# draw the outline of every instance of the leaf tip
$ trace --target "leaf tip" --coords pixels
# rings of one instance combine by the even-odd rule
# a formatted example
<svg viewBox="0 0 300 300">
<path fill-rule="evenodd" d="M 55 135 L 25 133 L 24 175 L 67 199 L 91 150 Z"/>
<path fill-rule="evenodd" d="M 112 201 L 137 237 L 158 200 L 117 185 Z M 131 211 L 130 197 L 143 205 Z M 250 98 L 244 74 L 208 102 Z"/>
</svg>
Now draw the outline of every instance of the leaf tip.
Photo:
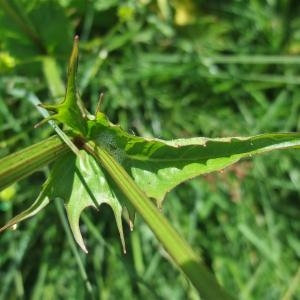
<svg viewBox="0 0 300 300">
<path fill-rule="evenodd" d="M 129 220 L 129 227 L 131 232 L 132 232 L 134 228 L 134 224 L 132 220 Z"/>
<path fill-rule="evenodd" d="M 71 205 L 66 205 L 66 209 L 69 222 L 72 233 L 75 240 L 81 249 L 86 253 L 88 253 L 88 251 L 86 247 L 82 236 L 81 233 L 79 225 L 79 217 L 82 210 L 78 211 L 74 210 L 74 207 L 70 206 Z"/>
<path fill-rule="evenodd" d="M 78 228 L 76 226 L 72 226 L 70 223 L 71 227 L 72 230 L 73 234 L 73 235 L 76 241 L 79 246 L 83 251 L 83 253 L 84 251 L 87 255 L 88 251 L 83 240 L 82 236 L 80 232 L 79 225 Z"/>
<path fill-rule="evenodd" d="M 83 250 L 87 255 L 88 253 L 88 251 L 84 244 L 83 243 L 83 247 L 80 248 Z"/>
</svg>

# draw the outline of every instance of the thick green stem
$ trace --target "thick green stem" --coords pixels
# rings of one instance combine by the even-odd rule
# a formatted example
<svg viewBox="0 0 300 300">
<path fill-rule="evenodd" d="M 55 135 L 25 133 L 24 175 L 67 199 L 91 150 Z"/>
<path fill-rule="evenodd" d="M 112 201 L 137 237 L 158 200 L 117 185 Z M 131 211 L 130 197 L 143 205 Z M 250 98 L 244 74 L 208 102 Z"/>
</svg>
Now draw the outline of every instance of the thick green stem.
<svg viewBox="0 0 300 300">
<path fill-rule="evenodd" d="M 152 230 L 174 261 L 182 270 L 187 276 L 199 292 L 202 298 L 211 300 L 220 299 L 231 299 L 231 297 L 224 292 L 217 282 L 212 274 L 207 270 L 205 266 L 200 263 L 200 260 L 188 244 L 175 230 L 159 210 L 136 184 L 126 171 L 104 148 L 96 146 L 94 142 L 89 142 L 84 146 L 87 151 L 93 155 L 110 175 L 127 198 L 137 211 L 143 218 Z"/>
<path fill-rule="evenodd" d="M 59 158 L 70 150 L 68 146 L 57 136 L 54 136 L 33 145 L 0 159 L 0 191 L 14 182 L 28 176 L 42 167 L 54 161 Z"/>
</svg>

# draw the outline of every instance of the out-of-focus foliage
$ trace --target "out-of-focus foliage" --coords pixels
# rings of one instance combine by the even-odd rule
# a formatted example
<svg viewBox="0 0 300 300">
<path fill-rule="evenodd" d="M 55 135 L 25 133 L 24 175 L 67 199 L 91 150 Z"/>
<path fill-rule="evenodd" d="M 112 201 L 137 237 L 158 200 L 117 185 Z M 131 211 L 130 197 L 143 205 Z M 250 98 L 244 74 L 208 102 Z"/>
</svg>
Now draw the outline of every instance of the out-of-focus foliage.
<svg viewBox="0 0 300 300">
<path fill-rule="evenodd" d="M 37 97 L 43 102 L 60 101 L 62 85 L 55 80 L 49 61 L 54 62 L 61 77 L 65 79 L 67 57 L 70 51 L 73 34 L 79 34 L 81 39 L 79 86 L 82 97 L 91 111 L 95 109 L 100 92 L 106 93 L 101 107 L 114 122 L 134 133 L 168 139 L 201 136 L 210 137 L 253 134 L 282 131 L 299 131 L 300 95 L 300 23 L 299 19 L 300 5 L 293 0 L 251 1 L 175 1 L 158 0 L 120 1 L 110 0 L 84 1 L 70 0 L 16 1 L 0 0 L 0 156 L 5 155 L 48 136 L 52 130 L 46 126 L 35 130 L 33 126 L 42 118 L 32 104 Z M 203 249 L 202 257 L 226 288 L 240 299 L 299 299 L 300 213 L 299 195 L 300 173 L 299 154 L 295 151 L 268 155 L 241 163 L 220 173 L 199 178 L 181 186 L 169 195 L 163 209 L 168 218 L 189 241 L 195 249 Z M 92 291 L 86 283 L 65 233 L 55 211 L 59 206 L 52 205 L 46 214 L 23 224 L 15 232 L 7 232 L 0 236 L 0 299 L 28 298 L 33 299 L 84 299 L 93 297 L 97 299 L 198 299 L 193 289 L 179 273 L 170 268 L 163 251 L 144 224 L 137 220 L 135 232 L 127 235 L 127 255 L 123 255 L 119 244 L 117 231 L 111 211 L 104 206 L 101 219 L 89 212 L 83 216 L 82 231 L 89 231 L 87 243 L 90 252 L 87 256 L 80 254 Z M 27 207 L 37 195 L 44 173 L 40 172 L 14 186 L 14 205 L 9 201 L 0 201 L 1 225 L 23 205 Z"/>
</svg>

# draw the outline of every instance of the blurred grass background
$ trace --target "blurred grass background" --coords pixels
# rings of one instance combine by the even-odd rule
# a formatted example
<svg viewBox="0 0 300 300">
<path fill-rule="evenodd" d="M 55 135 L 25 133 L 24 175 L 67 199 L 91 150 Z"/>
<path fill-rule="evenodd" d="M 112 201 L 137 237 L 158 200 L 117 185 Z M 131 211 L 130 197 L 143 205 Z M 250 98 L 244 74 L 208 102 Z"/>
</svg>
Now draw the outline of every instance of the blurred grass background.
<svg viewBox="0 0 300 300">
<path fill-rule="evenodd" d="M 48 137 L 54 132 L 47 126 L 32 128 L 42 118 L 31 103 L 36 99 L 46 102 L 60 101 L 63 95 L 57 92 L 62 89 L 61 83 L 55 81 L 53 63 L 57 64 L 62 80 L 66 79 L 66 67 L 74 34 L 80 34 L 80 58 L 78 83 L 83 100 L 92 112 L 95 108 L 100 92 L 105 93 L 102 109 L 113 122 L 138 135 L 151 136 L 167 139 L 201 136 L 215 137 L 252 135 L 266 132 L 299 131 L 300 99 L 300 4 L 294 0 L 243 1 L 149 0 L 126 1 L 106 0 L 87 1 L 71 0 L 26 0 L 14 1 L 0 0 L 0 157 Z M 299 200 L 300 172 L 299 156 L 297 150 L 266 155 L 242 162 L 219 173 L 198 178 L 182 185 L 168 195 L 163 208 L 171 223 L 183 234 L 228 291 L 240 299 L 300 299 L 300 204 Z M 0 299 L 199 299 L 195 291 L 175 268 L 171 268 L 165 253 L 146 226 L 138 218 L 134 233 L 127 233 L 127 254 L 123 256 L 112 212 L 104 205 L 100 213 L 88 209 L 82 219 L 82 229 L 89 251 L 88 256 L 80 252 L 84 272 L 73 251 L 64 226 L 65 218 L 57 202 L 49 206 L 36 217 L 25 222 L 14 232 L 8 231 L 0 235 Z M 46 168 L 0 193 L 0 223 L 4 224 L 10 217 L 30 205 L 37 195 L 48 172 Z"/>
</svg>

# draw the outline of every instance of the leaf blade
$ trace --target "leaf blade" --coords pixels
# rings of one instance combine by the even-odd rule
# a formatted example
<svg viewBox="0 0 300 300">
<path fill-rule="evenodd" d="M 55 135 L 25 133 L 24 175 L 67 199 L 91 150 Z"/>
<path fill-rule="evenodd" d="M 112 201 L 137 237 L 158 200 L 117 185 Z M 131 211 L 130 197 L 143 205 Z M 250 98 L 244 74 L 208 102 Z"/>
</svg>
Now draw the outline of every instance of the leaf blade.
<svg viewBox="0 0 300 300">
<path fill-rule="evenodd" d="M 148 139 L 131 135 L 124 131 L 118 126 L 112 124 L 99 115 L 97 121 L 98 123 L 94 125 L 91 136 L 99 146 L 103 147 L 112 154 L 115 159 L 120 162 L 127 171 L 146 194 L 148 196 L 155 199 L 160 207 L 166 194 L 172 189 L 181 183 L 194 177 L 223 169 L 244 158 L 251 158 L 252 156 L 275 150 L 300 147 L 300 133 L 276 133 L 264 134 L 247 137 L 213 138 L 207 138 L 199 137 L 188 139 L 179 139 L 171 141 L 167 141 L 156 139 Z"/>
</svg>

